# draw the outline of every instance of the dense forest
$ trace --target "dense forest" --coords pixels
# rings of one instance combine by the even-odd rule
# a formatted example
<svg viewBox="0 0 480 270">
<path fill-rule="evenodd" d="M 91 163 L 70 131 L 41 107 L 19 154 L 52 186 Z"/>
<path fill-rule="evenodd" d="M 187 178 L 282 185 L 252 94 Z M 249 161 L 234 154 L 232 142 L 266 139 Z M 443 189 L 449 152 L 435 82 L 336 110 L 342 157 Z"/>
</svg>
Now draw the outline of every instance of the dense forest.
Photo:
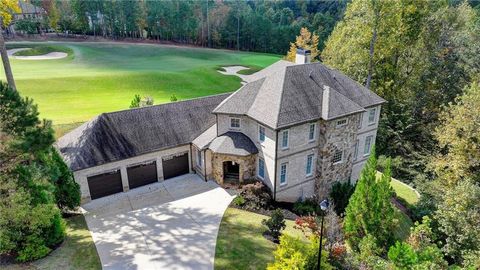
<svg viewBox="0 0 480 270">
<path fill-rule="evenodd" d="M 233 1 L 205 0 L 201 1 L 183 0 L 155 1 L 123 1 L 101 0 L 86 1 L 78 0 L 66 1 L 44 0 L 32 0 L 31 3 L 44 9 L 48 15 L 43 20 L 28 18 L 16 22 L 17 29 L 30 33 L 41 33 L 54 30 L 60 33 L 70 33 L 97 36 L 114 39 L 133 38 L 169 41 L 200 46 L 266 52 L 283 54 L 288 50 L 290 41 L 294 40 L 302 27 L 306 27 L 320 35 L 320 47 L 333 29 L 336 22 L 342 17 L 346 4 L 346 0 L 336 1 L 314 1 L 310 0 L 294 1 L 245 1 L 237 0 Z"/>
</svg>

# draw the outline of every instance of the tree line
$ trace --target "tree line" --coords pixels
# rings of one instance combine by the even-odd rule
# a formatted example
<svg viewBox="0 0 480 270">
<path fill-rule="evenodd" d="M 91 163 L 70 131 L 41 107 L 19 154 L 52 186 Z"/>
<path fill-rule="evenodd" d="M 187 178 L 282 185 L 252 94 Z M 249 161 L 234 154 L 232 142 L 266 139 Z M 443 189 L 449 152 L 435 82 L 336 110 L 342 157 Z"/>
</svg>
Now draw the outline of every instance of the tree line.
<svg viewBox="0 0 480 270">
<path fill-rule="evenodd" d="M 42 20 L 27 18 L 16 22 L 17 29 L 29 33 L 41 33 L 51 30 L 61 33 L 70 33 L 103 37 L 113 39 L 121 39 L 128 38 L 167 41 L 206 47 L 223 48 L 284 54 L 288 50 L 290 41 L 294 40 L 301 27 L 306 27 L 320 36 L 322 45 L 332 30 L 337 20 L 341 19 L 347 1 L 315 1 L 309 0 L 291 1 L 287 0 L 283 1 L 204 0 L 200 1 L 188 0 L 146 1 L 127 0 L 123 1 L 103 0 L 82 1 L 30 0 L 33 5 L 43 8 L 47 13 Z"/>
</svg>

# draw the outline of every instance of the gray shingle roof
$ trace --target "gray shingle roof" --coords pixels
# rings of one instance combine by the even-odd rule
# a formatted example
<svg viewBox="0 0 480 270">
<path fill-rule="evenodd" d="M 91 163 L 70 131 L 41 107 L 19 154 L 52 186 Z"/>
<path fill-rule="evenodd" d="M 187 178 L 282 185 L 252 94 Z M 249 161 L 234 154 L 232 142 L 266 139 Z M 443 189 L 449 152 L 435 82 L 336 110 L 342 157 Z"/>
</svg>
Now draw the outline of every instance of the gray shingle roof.
<svg viewBox="0 0 480 270">
<path fill-rule="evenodd" d="M 102 114 L 98 116 L 69 133 L 59 139 L 56 145 L 71 170 L 75 171 L 107 163 L 189 143 L 215 123 L 215 115 L 211 113 L 216 106 L 232 93 L 224 94 L 189 100 L 128 110 Z"/>
<path fill-rule="evenodd" d="M 363 111 L 368 107 L 386 102 L 373 92 L 338 71 L 331 69 L 320 63 L 297 65 L 282 60 L 254 75 L 255 80 L 248 83 L 215 108 L 214 113 L 237 114 L 247 115 L 266 125 L 276 129 L 307 121 L 321 119 L 328 120 Z M 322 115 L 323 95 L 325 85 L 330 88 L 328 104 L 328 115 Z"/>
<path fill-rule="evenodd" d="M 241 156 L 245 156 L 253 154 L 258 153 L 258 150 L 255 145 L 247 136 L 242 133 L 238 132 L 228 132 L 215 138 L 210 144 L 208 148 L 212 150 L 213 152 L 218 153 L 224 154 Z"/>
<path fill-rule="evenodd" d="M 192 141 L 193 144 L 197 146 L 200 150 L 203 150 L 207 148 L 212 141 L 216 138 L 217 134 L 217 125 L 215 124 L 202 133 Z"/>
</svg>

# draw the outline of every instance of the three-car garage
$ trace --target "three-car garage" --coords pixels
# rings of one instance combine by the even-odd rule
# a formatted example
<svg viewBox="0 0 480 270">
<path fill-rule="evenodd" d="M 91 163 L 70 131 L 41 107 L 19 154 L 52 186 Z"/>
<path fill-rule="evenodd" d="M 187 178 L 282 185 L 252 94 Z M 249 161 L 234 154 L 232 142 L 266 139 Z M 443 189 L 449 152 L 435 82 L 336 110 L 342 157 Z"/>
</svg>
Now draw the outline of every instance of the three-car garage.
<svg viewBox="0 0 480 270">
<path fill-rule="evenodd" d="M 174 177 L 189 173 L 190 169 L 189 152 L 182 152 L 163 156 L 156 156 L 145 161 L 122 165 L 112 169 L 97 174 L 93 173 L 86 176 L 91 200 L 122 192 L 124 191 L 124 184 L 128 183 L 128 189 L 132 189 L 158 182 L 160 179 L 167 180 Z M 124 171 L 123 176 L 127 179 L 122 182 L 122 166 Z"/>
</svg>

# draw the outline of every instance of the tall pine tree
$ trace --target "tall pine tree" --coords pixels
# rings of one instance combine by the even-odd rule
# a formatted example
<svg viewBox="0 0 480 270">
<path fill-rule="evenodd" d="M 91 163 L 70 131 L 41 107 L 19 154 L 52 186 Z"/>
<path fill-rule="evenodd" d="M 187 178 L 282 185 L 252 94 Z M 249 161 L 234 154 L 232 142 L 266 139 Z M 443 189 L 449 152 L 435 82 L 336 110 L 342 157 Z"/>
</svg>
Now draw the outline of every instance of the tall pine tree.
<svg viewBox="0 0 480 270">
<path fill-rule="evenodd" d="M 374 237 L 378 247 L 388 247 L 393 241 L 392 232 L 396 225 L 393 206 L 390 201 L 392 194 L 392 190 L 390 186 L 391 177 L 390 160 L 387 163 L 384 175 L 378 180 L 376 174 L 377 160 L 375 156 L 375 150 L 373 150 L 361 174 L 356 186 L 355 191 L 349 201 L 346 212 L 344 228 L 347 241 L 354 250 L 358 250 L 359 244 L 362 238 L 370 235 Z"/>
</svg>

